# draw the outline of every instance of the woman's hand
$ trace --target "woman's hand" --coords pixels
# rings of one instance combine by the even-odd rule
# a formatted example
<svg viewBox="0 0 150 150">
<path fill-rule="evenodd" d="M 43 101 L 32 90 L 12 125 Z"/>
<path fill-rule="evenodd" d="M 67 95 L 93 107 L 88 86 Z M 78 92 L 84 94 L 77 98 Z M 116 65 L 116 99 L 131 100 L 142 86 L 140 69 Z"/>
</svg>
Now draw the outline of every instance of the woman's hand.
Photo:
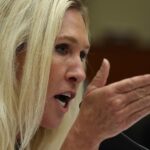
<svg viewBox="0 0 150 150">
<path fill-rule="evenodd" d="M 109 74 L 109 70 L 110 66 L 108 61 L 105 58 L 100 69 L 94 78 L 92 82 L 88 86 L 83 99 L 79 114 L 67 137 L 65 142 L 61 150 L 66 150 L 70 149 L 75 150 L 82 148 L 82 150 L 97 150 L 100 143 L 106 139 L 114 136 L 125 130 L 134 124 L 142 118 L 150 113 L 150 75 L 146 75 L 133 77 L 105 86 Z"/>
<path fill-rule="evenodd" d="M 108 138 L 116 135 L 125 130 L 134 124 L 142 118 L 150 113 L 150 75 L 139 76 L 127 79 L 105 86 L 109 72 L 110 64 L 105 58 L 101 67 L 97 74 L 93 80 L 87 88 L 80 110 L 80 112 L 77 121 L 78 122 L 77 127 L 79 131 L 87 137 L 94 141 L 92 142 L 99 143 Z"/>
</svg>

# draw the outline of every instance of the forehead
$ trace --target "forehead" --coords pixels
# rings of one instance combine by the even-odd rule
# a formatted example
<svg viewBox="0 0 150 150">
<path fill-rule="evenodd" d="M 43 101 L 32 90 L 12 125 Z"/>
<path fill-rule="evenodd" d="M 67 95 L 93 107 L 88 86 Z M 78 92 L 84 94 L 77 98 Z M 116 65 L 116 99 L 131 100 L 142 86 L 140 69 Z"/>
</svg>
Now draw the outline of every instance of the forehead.
<svg viewBox="0 0 150 150">
<path fill-rule="evenodd" d="M 88 48 L 90 44 L 89 45 L 88 32 L 87 30 L 83 19 L 81 14 L 78 10 L 74 9 L 70 9 L 68 10 L 67 10 L 63 19 L 62 27 L 61 28 L 60 33 L 59 33 L 57 38 L 62 39 L 64 37 L 70 37 L 70 39 L 75 40 L 87 46 Z"/>
</svg>

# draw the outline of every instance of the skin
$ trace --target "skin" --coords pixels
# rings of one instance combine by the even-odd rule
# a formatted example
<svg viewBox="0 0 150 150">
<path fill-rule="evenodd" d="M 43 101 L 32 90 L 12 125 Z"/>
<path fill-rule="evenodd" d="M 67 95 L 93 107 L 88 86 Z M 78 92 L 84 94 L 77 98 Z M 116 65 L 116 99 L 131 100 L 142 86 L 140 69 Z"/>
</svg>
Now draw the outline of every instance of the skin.
<svg viewBox="0 0 150 150">
<path fill-rule="evenodd" d="M 45 127 L 46 128 L 53 128 L 57 127 L 60 123 L 64 115 L 67 110 L 62 110 L 59 105 L 53 97 L 55 94 L 67 91 L 73 91 L 75 94 L 79 85 L 85 78 L 86 77 L 84 69 L 83 63 L 85 60 L 87 53 L 88 53 L 89 45 L 88 35 L 82 18 L 80 14 L 77 10 L 72 9 L 67 11 L 64 17 L 63 22 L 60 33 L 58 35 L 56 39 L 55 46 L 56 47 L 54 51 L 53 59 L 52 60 L 51 71 L 49 79 L 49 83 L 48 87 L 46 104 L 42 122 L 41 121 L 41 126 Z M 67 44 L 63 46 L 62 45 L 62 44 Z M 68 47 L 65 46 L 67 45 Z"/>
<path fill-rule="evenodd" d="M 89 85 L 86 90 L 80 110 L 79 114 L 66 139 L 61 149 L 62 150 L 70 150 L 68 149 L 76 150 L 82 148 L 82 150 L 98 150 L 101 142 L 111 137 L 115 136 L 121 132 L 127 129 L 144 117 L 150 113 L 150 75 L 148 74 L 134 77 L 123 80 L 106 86 L 107 79 L 109 75 L 110 65 L 107 59 L 104 59 L 100 68 L 93 80 Z"/>
<path fill-rule="evenodd" d="M 98 150 L 100 143 L 105 140 L 116 135 L 130 127 L 138 121 L 150 113 L 150 74 L 129 78 L 106 86 L 107 79 L 109 75 L 110 64 L 105 58 L 99 70 L 93 80 L 89 85 L 84 95 L 83 100 L 78 117 L 74 123 L 63 144 L 60 150 L 77 150 L 82 148 L 82 150 Z M 46 128 L 53 128 L 57 127 L 60 123 L 63 117 L 65 112 L 63 112 L 61 107 L 54 102 L 53 95 L 59 92 L 66 90 L 72 90 L 76 91 L 80 82 L 82 82 L 85 78 L 85 74 L 83 64 L 82 52 L 88 53 L 89 43 L 87 34 L 83 20 L 80 14 L 77 10 L 68 10 L 65 15 L 63 23 L 62 28 L 56 40 L 56 45 L 61 43 L 68 42 L 72 45 L 71 51 L 68 52 L 63 55 L 54 50 L 54 56 L 53 56 L 51 72 L 49 80 L 49 87 L 48 87 L 46 103 L 43 119 L 40 125 Z M 64 38 L 66 34 L 77 40 L 69 40 Z"/>
<path fill-rule="evenodd" d="M 75 9 L 71 9 L 66 12 L 63 21 L 62 26 L 60 32 L 56 38 L 54 51 L 52 61 L 47 92 L 46 102 L 42 121 L 41 122 L 41 126 L 48 129 L 56 128 L 61 122 L 65 113 L 69 110 L 69 104 L 67 108 L 63 108 L 57 101 L 54 97 L 54 95 L 61 93 L 68 92 L 72 92 L 75 96 L 78 87 L 81 82 L 85 80 L 86 76 L 84 66 L 85 60 L 89 50 L 90 44 L 89 46 L 89 41 L 88 36 L 83 19 L 79 12 Z M 18 64 L 20 64 L 18 69 L 17 72 L 17 76 L 20 80 L 22 72 L 22 67 L 24 63 L 25 54 L 25 50 L 17 55 L 17 60 Z"/>
<path fill-rule="evenodd" d="M 105 58 L 100 69 L 93 80 L 89 85 L 86 90 L 82 105 L 81 106 L 80 112 L 66 140 L 63 145 L 61 150 L 69 150 L 70 147 L 72 150 L 76 150 L 82 147 L 82 150 L 98 150 L 101 143 L 104 140 L 114 136 L 127 129 L 144 117 L 150 113 L 150 74 L 138 76 L 123 80 L 106 86 L 107 76 L 108 78 L 109 70 L 110 66 L 108 61 Z M 70 143 L 77 143 L 72 146 L 71 147 Z"/>
</svg>

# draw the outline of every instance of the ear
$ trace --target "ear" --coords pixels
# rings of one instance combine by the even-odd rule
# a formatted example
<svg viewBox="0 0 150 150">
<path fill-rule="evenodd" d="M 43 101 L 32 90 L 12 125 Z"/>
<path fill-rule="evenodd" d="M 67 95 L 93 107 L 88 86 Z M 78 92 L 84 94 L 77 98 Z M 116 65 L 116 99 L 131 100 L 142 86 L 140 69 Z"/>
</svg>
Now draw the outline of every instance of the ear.
<svg viewBox="0 0 150 150">
<path fill-rule="evenodd" d="M 108 60 L 107 59 L 103 59 L 102 65 L 101 66 L 97 73 L 91 82 L 88 86 L 86 91 L 86 95 L 87 94 L 93 90 L 97 88 L 99 88 L 105 86 L 106 82 L 107 84 L 108 75 L 109 77 L 110 64 Z"/>
</svg>

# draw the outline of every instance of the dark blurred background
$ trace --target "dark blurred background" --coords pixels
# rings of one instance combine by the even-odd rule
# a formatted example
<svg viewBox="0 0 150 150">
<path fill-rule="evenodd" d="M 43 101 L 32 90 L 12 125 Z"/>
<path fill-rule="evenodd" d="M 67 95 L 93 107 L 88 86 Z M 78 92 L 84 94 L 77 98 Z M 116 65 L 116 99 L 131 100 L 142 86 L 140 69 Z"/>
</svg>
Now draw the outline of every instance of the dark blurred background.
<svg viewBox="0 0 150 150">
<path fill-rule="evenodd" d="M 103 58 L 107 58 L 111 64 L 111 68 L 110 75 L 108 80 L 108 84 L 129 77 L 142 74 L 150 73 L 150 0 L 128 0 L 124 1 L 120 0 L 84 0 L 89 10 L 91 36 L 90 34 L 91 42 L 91 49 L 88 58 L 88 62 L 87 75 L 88 73 L 87 83 L 89 83 L 98 70 Z M 150 116 L 147 116 L 125 132 L 127 135 L 139 143 L 149 148 L 150 148 Z M 101 144 L 101 150 L 137 150 L 134 146 L 120 135 L 108 140 Z"/>
</svg>

